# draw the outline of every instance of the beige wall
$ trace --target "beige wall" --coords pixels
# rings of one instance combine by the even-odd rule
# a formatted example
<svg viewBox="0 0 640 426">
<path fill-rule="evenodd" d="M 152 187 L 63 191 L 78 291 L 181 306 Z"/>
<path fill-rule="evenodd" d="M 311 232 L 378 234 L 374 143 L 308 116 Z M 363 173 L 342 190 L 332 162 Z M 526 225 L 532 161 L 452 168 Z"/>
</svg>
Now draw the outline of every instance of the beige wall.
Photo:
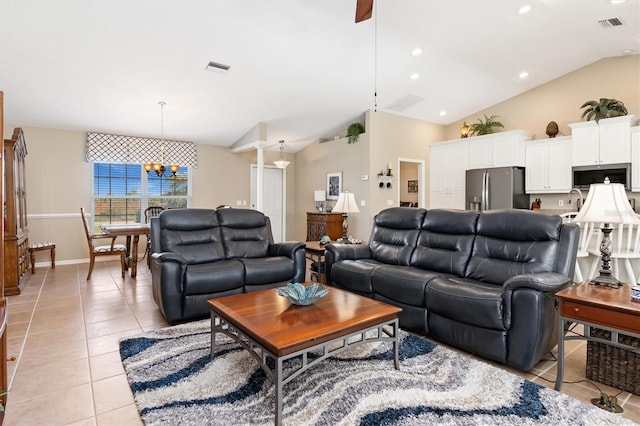
<svg viewBox="0 0 640 426">
<path fill-rule="evenodd" d="M 640 54 L 603 59 L 579 69 L 503 102 L 499 103 L 446 127 L 446 140 L 459 138 L 460 134 L 459 128 L 465 120 L 469 125 L 485 115 L 498 115 L 506 130 L 522 129 L 534 133 L 536 139 L 546 138 L 545 130 L 549 121 L 557 121 L 561 135 L 571 135 L 569 123 L 581 122 L 582 109 L 580 107 L 585 101 L 603 98 L 613 98 L 623 102 L 631 114 L 640 115 Z"/>
<path fill-rule="evenodd" d="M 27 205 L 29 237 L 30 241 L 56 241 L 56 260 L 61 263 L 88 259 L 87 244 L 81 224 L 79 210 L 81 206 L 91 210 L 91 165 L 84 160 L 86 133 L 21 126 L 24 131 L 28 149 L 26 164 Z M 221 204 L 236 205 L 236 200 L 250 200 L 250 163 L 256 163 L 256 151 L 234 154 L 226 149 L 207 145 L 197 145 L 199 167 L 192 170 L 192 207 L 213 208 Z M 294 232 L 295 222 L 293 202 L 287 205 L 288 211 L 288 236 Z M 16 126 L 9 123 L 5 125 L 4 137 L 8 139 Z M 265 162 L 271 162 L 277 158 L 278 153 L 265 152 Z M 287 179 L 287 192 L 291 194 L 295 185 L 295 179 Z M 296 172 L 293 163 L 285 170 L 289 176 Z"/>
</svg>

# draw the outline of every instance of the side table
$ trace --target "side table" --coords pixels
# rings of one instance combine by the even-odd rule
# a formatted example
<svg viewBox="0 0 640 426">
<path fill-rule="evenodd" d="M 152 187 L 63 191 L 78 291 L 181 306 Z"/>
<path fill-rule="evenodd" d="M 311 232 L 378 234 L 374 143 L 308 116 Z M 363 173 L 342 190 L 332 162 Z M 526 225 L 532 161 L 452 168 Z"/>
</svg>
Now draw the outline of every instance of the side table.
<svg viewBox="0 0 640 426">
<path fill-rule="evenodd" d="M 318 241 L 307 241 L 305 251 L 307 255 L 307 258 L 313 262 L 317 265 L 316 276 L 317 274 L 317 281 L 321 283 L 326 284 L 326 279 L 325 275 L 324 262 L 325 247 Z"/>
<path fill-rule="evenodd" d="M 597 285 L 592 285 L 587 282 L 583 282 L 564 289 L 555 294 L 559 304 L 558 345 L 558 359 L 555 389 L 560 390 L 562 385 L 564 365 L 564 340 L 574 340 L 579 339 L 598 342 L 627 350 L 640 355 L 640 348 L 628 345 L 620 341 L 619 334 L 640 338 L 640 303 L 631 300 L 630 286 L 625 284 L 618 288 L 614 288 Z M 583 334 L 565 336 L 565 324 L 572 322 L 582 324 L 584 328 Z M 609 331 L 611 335 L 609 339 L 592 335 L 591 327 Z"/>
</svg>

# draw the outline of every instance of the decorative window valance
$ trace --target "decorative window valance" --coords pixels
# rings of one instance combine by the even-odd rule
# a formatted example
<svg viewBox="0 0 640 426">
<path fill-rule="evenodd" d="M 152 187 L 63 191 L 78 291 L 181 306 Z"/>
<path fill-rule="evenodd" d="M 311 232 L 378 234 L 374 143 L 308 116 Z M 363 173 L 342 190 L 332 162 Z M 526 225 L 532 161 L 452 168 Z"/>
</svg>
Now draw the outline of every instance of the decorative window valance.
<svg viewBox="0 0 640 426">
<path fill-rule="evenodd" d="M 169 140 L 96 133 L 88 132 L 85 156 L 85 162 L 141 163 L 160 162 L 163 148 L 164 146 L 164 164 L 176 164 L 197 168 L 197 154 L 196 145 L 191 142 L 175 141 Z"/>
</svg>

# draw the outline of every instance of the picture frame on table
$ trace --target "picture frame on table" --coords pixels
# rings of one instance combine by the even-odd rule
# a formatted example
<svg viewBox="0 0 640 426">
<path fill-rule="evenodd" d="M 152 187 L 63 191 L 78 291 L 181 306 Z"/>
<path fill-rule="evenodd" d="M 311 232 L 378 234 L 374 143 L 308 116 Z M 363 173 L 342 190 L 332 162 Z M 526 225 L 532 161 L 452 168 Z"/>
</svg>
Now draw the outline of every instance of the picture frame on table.
<svg viewBox="0 0 640 426">
<path fill-rule="evenodd" d="M 327 173 L 327 186 L 326 190 L 327 200 L 338 200 L 340 192 L 342 192 L 342 172 L 333 172 L 331 173 Z"/>
</svg>

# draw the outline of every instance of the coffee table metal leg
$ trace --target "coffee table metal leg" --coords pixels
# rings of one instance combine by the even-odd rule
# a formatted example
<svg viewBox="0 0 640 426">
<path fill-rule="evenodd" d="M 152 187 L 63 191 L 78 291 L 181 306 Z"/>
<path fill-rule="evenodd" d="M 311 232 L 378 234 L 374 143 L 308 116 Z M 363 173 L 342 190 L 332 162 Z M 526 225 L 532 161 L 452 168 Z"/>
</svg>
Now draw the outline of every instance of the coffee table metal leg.
<svg viewBox="0 0 640 426">
<path fill-rule="evenodd" d="M 210 358 L 212 359 L 214 358 L 215 348 L 215 337 L 216 333 L 215 328 L 215 320 L 216 316 L 212 310 L 211 312 L 211 347 Z"/>
<path fill-rule="evenodd" d="M 563 379 L 564 361 L 564 331 L 565 321 L 561 316 L 558 322 L 558 337 L 557 372 L 556 380 L 555 385 L 555 389 L 559 391 L 561 388 Z"/>
<path fill-rule="evenodd" d="M 399 352 L 398 331 L 398 322 L 397 320 L 393 323 L 392 327 L 394 336 L 393 344 L 394 358 L 394 365 L 396 370 L 400 370 L 399 361 Z"/>
<path fill-rule="evenodd" d="M 275 425 L 280 426 L 282 423 L 283 397 L 283 360 L 279 356 L 276 360 L 276 370 L 275 372 L 276 376 L 275 399 L 276 397 L 275 408 Z"/>
</svg>

